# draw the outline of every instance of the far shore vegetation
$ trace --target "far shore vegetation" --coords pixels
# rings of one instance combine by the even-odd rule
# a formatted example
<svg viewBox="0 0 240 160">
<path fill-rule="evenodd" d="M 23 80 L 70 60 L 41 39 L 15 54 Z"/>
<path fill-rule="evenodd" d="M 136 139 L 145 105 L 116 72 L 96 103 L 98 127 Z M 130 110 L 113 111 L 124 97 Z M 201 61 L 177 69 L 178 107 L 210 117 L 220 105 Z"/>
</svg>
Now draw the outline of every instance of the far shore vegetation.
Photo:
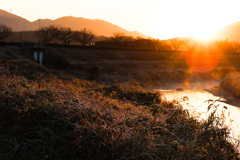
<svg viewBox="0 0 240 160">
<path fill-rule="evenodd" d="M 235 53 L 240 53 L 240 43 L 236 41 L 230 41 L 227 39 L 221 40 L 217 40 L 201 41 L 193 37 L 179 38 L 175 38 L 166 40 L 162 40 L 156 39 L 149 37 L 150 38 L 137 37 L 129 36 L 124 33 L 120 32 L 114 32 L 111 37 L 106 37 L 99 35 L 97 35 L 92 31 L 86 28 L 79 30 L 73 30 L 68 27 L 59 26 L 55 25 L 51 25 L 43 27 L 35 31 L 29 31 L 13 32 L 11 28 L 7 26 L 2 24 L 0 27 L 0 41 L 23 42 L 39 42 L 47 44 L 51 43 L 55 44 L 74 45 L 84 45 L 82 46 L 92 45 L 109 47 L 132 48 L 147 49 L 162 50 L 185 51 L 195 51 L 200 52 L 208 50 L 217 50 L 222 52 Z"/>
</svg>

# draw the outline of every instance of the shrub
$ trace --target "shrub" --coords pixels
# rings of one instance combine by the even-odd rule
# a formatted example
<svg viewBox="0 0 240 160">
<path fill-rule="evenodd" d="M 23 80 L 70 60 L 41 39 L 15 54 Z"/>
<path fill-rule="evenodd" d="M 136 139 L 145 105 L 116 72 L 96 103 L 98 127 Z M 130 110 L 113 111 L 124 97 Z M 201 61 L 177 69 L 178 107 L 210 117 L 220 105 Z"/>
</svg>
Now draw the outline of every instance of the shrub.
<svg viewBox="0 0 240 160">
<path fill-rule="evenodd" d="M 152 92 L 145 89 L 138 85 L 134 85 L 124 86 L 118 83 L 115 84 L 106 86 L 104 86 L 101 88 L 97 90 L 102 91 L 106 94 L 104 95 L 115 97 L 113 98 L 118 98 L 122 100 L 126 99 L 127 100 L 135 102 L 141 105 L 150 105 L 156 103 L 161 103 L 161 96 L 160 92 Z"/>
<path fill-rule="evenodd" d="M 236 72 L 232 73 L 231 73 L 225 76 L 220 83 L 220 89 L 227 91 L 231 95 L 237 98 L 239 98 L 240 96 L 240 73 Z"/>
</svg>

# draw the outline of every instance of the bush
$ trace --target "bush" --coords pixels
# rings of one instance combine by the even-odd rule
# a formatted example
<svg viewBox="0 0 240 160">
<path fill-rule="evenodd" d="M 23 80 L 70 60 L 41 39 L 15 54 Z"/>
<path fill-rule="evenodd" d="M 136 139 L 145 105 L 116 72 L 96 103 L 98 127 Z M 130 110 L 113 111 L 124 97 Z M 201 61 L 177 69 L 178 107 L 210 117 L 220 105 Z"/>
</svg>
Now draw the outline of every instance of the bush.
<svg viewBox="0 0 240 160">
<path fill-rule="evenodd" d="M 105 86 L 97 90 L 102 91 L 106 94 L 104 95 L 115 97 L 113 98 L 118 98 L 122 100 L 127 100 L 132 101 L 141 105 L 150 105 L 156 103 L 161 103 L 161 96 L 160 92 L 152 92 L 145 89 L 138 85 L 131 85 L 124 87 L 123 85 L 116 83 L 116 84 Z"/>
<path fill-rule="evenodd" d="M 220 89 L 227 91 L 229 94 L 237 98 L 239 98 L 240 96 L 240 73 L 236 72 L 232 73 L 231 73 L 225 76 L 220 83 Z"/>
</svg>

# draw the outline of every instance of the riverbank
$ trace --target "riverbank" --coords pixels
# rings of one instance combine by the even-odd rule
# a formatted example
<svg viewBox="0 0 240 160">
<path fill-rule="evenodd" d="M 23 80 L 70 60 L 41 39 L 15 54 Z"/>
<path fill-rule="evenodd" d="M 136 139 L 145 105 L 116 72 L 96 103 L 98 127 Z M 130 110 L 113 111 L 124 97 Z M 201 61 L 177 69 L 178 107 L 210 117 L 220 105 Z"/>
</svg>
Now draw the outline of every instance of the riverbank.
<svg viewBox="0 0 240 160">
<path fill-rule="evenodd" d="M 185 85 L 203 81 L 220 80 L 230 73 L 239 71 L 240 67 L 239 62 L 240 58 L 239 54 L 225 53 L 219 53 L 218 59 L 210 59 L 215 66 L 212 66 L 207 57 L 211 57 L 211 53 L 202 53 L 206 56 L 201 56 L 201 54 L 193 52 L 164 50 L 154 50 L 134 49 L 120 48 L 98 47 L 79 46 L 53 45 L 46 45 L 44 49 L 43 65 L 52 70 L 57 70 L 58 75 L 62 78 L 67 79 L 73 76 L 83 79 L 90 79 L 103 82 L 107 82 L 118 81 L 122 83 L 125 83 L 137 81 L 142 86 L 146 87 L 164 85 L 171 85 L 177 83 L 181 83 Z M 7 45 L 0 46 L 0 59 L 12 60 L 21 59 L 34 60 L 32 48 L 31 49 L 24 46 L 14 46 L 9 44 Z M 206 59 L 202 58 L 197 64 L 192 64 L 188 62 L 190 55 L 196 55 L 196 56 L 205 57 Z"/>
<path fill-rule="evenodd" d="M 0 95 L 0 140 L 1 142 L 0 159 L 110 159 L 237 159 L 238 154 L 235 148 L 235 144 L 231 143 L 229 135 L 230 130 L 222 121 L 214 115 L 205 121 L 199 122 L 191 115 L 177 102 L 171 102 L 165 101 L 160 92 L 152 92 L 143 88 L 135 83 L 124 84 L 115 82 L 110 84 L 99 83 L 96 81 L 85 80 L 73 76 L 62 78 L 56 71 L 52 72 L 43 66 L 27 61 L 18 60 L 12 61 L 9 74 L 1 74 Z"/>
</svg>

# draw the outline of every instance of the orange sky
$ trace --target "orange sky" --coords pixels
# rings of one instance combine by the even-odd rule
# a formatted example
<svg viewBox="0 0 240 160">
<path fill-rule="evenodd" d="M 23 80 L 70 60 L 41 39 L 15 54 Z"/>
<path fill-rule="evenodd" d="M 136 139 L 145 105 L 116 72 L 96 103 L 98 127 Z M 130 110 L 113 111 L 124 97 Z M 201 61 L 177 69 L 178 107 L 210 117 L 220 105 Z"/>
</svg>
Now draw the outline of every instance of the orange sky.
<svg viewBox="0 0 240 160">
<path fill-rule="evenodd" d="M 239 8 L 240 4 L 240 0 L 93 0 L 89 1 L 83 0 L 18 0 L 9 0 L 1 3 L 0 9 L 6 10 L 18 15 L 31 21 L 41 18 L 42 19 L 48 18 L 51 19 L 55 19 L 64 16 L 69 16 L 82 17 L 92 19 L 101 19 L 110 22 L 130 31 L 138 31 L 155 38 L 164 39 L 178 37 L 194 36 L 200 38 L 206 38 L 210 36 L 218 29 L 240 20 L 240 12 Z"/>
</svg>

